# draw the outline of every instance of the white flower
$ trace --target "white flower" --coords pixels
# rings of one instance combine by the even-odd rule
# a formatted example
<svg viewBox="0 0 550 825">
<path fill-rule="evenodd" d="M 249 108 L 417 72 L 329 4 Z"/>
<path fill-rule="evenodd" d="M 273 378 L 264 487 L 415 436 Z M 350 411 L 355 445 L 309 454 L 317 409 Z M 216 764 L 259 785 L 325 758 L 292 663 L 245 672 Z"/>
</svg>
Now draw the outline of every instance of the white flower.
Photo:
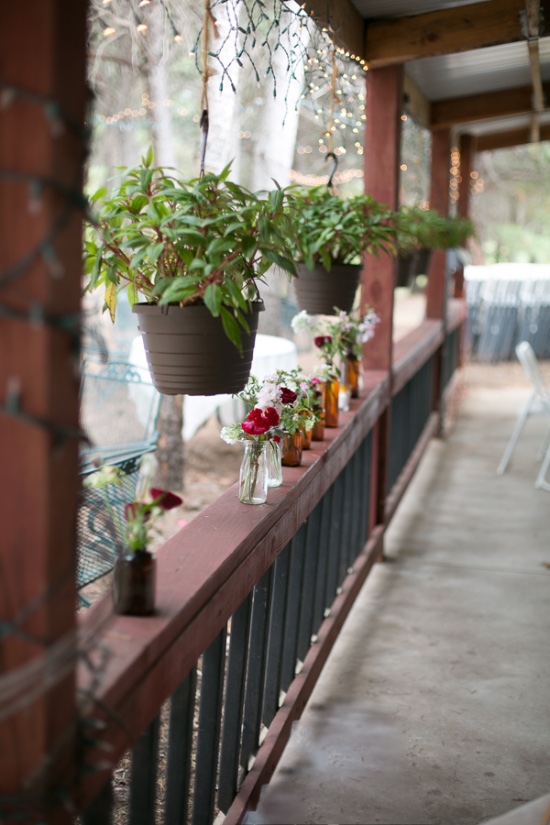
<svg viewBox="0 0 550 825">
<path fill-rule="evenodd" d="M 256 406 L 263 410 L 267 409 L 269 407 L 275 408 L 280 415 L 280 413 L 282 406 L 280 395 L 280 388 L 273 376 L 264 380 L 265 382 L 258 393 Z"/>
<path fill-rule="evenodd" d="M 100 489 L 112 484 L 119 486 L 122 484 L 123 473 L 120 468 L 112 465 L 103 465 L 100 469 L 83 480 L 83 486 L 95 489 Z"/>
<path fill-rule="evenodd" d="M 319 378 L 322 381 L 332 380 L 333 376 L 333 370 L 330 365 L 323 363 L 315 366 L 315 376 Z"/>
<path fill-rule="evenodd" d="M 308 314 L 306 310 L 302 310 L 296 315 L 292 318 L 291 323 L 292 330 L 296 333 L 304 331 L 311 331 L 315 325 L 313 318 Z"/>
<path fill-rule="evenodd" d="M 233 445 L 241 441 L 243 436 L 242 428 L 238 423 L 233 425 L 223 427 L 220 433 L 220 437 L 228 444 Z"/>
</svg>

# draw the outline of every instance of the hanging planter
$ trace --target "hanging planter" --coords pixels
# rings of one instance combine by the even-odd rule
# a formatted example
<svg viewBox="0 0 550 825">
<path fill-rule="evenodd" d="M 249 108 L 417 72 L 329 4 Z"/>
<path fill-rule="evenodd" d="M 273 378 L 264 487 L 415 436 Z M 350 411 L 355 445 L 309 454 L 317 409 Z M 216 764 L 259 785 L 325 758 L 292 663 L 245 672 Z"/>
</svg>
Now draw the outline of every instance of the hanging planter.
<svg viewBox="0 0 550 825">
<path fill-rule="evenodd" d="M 452 248 L 464 244 L 468 238 L 476 233 L 470 220 L 456 217 L 443 217 L 434 210 L 426 210 L 417 205 L 410 206 L 404 205 L 395 213 L 394 222 L 396 233 L 396 246 L 399 257 L 396 286 L 411 286 L 418 275 L 428 275 L 433 250 Z"/>
<path fill-rule="evenodd" d="M 243 389 L 249 377 L 260 311 L 264 309 L 262 301 L 256 301 L 251 306 L 251 311 L 244 315 L 250 331 L 241 333 L 241 349 L 231 345 L 228 341 L 220 318 L 213 317 L 205 306 L 187 306 L 136 304 L 132 308 L 138 317 L 138 325 L 143 337 L 145 351 L 153 383 L 159 392 L 165 394 L 211 395 L 221 393 L 233 394 Z"/>
<path fill-rule="evenodd" d="M 298 277 L 295 281 L 298 306 L 311 314 L 334 314 L 335 308 L 349 313 L 353 306 L 362 268 L 362 257 L 364 253 L 374 254 L 391 250 L 395 231 L 391 221 L 393 212 L 366 194 L 346 199 L 332 194 L 328 188 L 320 186 L 308 189 L 290 186 L 287 191 L 289 211 L 296 224 L 296 236 L 295 245 Z"/>
<path fill-rule="evenodd" d="M 362 266 L 349 264 L 333 264 L 329 272 L 322 264 L 318 264 L 311 272 L 303 263 L 297 266 L 297 277 L 294 282 L 298 306 L 301 310 L 305 310 L 311 314 L 323 314 L 330 315 L 334 314 L 336 308 L 350 313 L 353 306 L 359 282 Z"/>
<path fill-rule="evenodd" d="M 295 274 L 295 265 L 287 256 L 287 246 L 293 243 L 294 229 L 282 190 L 257 195 L 229 181 L 229 166 L 219 175 L 209 173 L 191 181 L 181 181 L 154 165 L 151 151 L 142 159 L 142 165 L 125 171 L 118 189 L 110 196 L 100 193 L 92 199 L 100 211 L 87 233 L 85 267 L 89 276 L 88 291 L 104 286 L 104 302 L 114 322 L 119 292 L 126 289 L 131 303 L 136 309 L 155 386 L 164 394 L 211 394 L 236 392 L 244 387 L 249 373 L 259 311 L 257 282 L 274 263 L 290 274 Z"/>
<path fill-rule="evenodd" d="M 399 255 L 397 261 L 397 273 L 395 285 L 397 287 L 410 287 L 414 281 L 416 270 L 417 254 L 416 252 L 410 255 Z"/>
</svg>

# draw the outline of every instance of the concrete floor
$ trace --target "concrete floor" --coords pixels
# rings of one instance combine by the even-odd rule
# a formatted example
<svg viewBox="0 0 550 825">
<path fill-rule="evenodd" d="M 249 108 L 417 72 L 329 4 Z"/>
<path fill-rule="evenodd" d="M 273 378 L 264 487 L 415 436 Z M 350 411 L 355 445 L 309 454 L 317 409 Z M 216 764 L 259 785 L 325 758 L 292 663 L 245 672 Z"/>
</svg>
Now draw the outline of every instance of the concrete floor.
<svg viewBox="0 0 550 825">
<path fill-rule="evenodd" d="M 530 419 L 505 477 L 496 477 L 495 470 L 528 389 L 500 386 L 467 385 L 459 419 L 449 440 L 433 442 L 388 532 L 386 548 L 390 561 L 376 565 L 361 593 L 270 785 L 264 791 L 260 807 L 246 822 L 329 824 L 473 825 L 501 815 L 550 792 L 550 539 L 550 494 L 533 488 L 538 465 L 535 456 L 547 428 L 543 419 Z M 521 821 L 540 822 L 540 805 L 534 819 Z"/>
</svg>

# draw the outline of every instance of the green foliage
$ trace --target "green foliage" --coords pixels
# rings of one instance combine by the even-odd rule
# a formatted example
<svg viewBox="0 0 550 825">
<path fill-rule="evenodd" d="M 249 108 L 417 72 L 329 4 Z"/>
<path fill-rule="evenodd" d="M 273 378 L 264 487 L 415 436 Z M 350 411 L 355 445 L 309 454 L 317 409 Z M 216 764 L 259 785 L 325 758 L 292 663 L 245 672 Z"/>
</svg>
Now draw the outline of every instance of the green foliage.
<svg viewBox="0 0 550 825">
<path fill-rule="evenodd" d="M 467 239 L 475 234 L 474 226 L 470 220 L 456 217 L 445 218 L 441 216 L 434 210 L 423 209 L 417 205 L 401 207 L 399 211 L 395 213 L 394 221 L 397 234 L 397 251 L 404 256 L 410 256 L 417 250 L 421 248 L 436 249 L 444 249 L 457 247 L 463 245 Z"/>
<path fill-rule="evenodd" d="M 127 287 L 131 303 L 136 303 L 138 292 L 150 303 L 185 305 L 203 303 L 215 317 L 220 316 L 227 336 L 240 347 L 241 329 L 248 329 L 244 315 L 257 295 L 256 283 L 273 263 L 291 275 L 296 273 L 294 262 L 288 257 L 287 247 L 292 244 L 294 229 L 283 190 L 255 194 L 228 180 L 230 168 L 226 167 L 220 175 L 211 174 L 186 182 L 153 165 L 153 155 L 150 151 L 137 167 L 123 169 L 119 187 L 109 197 L 103 190 L 92 197 L 99 212 L 94 222 L 88 228 L 84 251 L 84 268 L 89 277 L 87 290 L 105 287 L 105 305 L 115 319 L 117 292 Z"/>
<path fill-rule="evenodd" d="M 395 232 L 391 220 L 393 212 L 367 195 L 345 198 L 332 194 L 326 186 L 312 188 L 288 187 L 287 194 L 289 209 L 296 223 L 295 259 L 306 264 L 311 271 L 316 264 L 321 264 L 329 271 L 332 264 L 347 264 L 360 263 L 362 252 L 376 253 L 392 251 Z"/>
</svg>

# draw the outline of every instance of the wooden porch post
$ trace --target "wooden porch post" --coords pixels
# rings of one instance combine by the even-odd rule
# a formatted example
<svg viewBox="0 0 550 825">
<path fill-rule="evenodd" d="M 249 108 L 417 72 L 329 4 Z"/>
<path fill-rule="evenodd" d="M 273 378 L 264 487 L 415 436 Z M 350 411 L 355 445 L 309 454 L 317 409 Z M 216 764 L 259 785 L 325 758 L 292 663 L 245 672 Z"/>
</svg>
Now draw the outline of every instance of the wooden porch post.
<svg viewBox="0 0 550 825">
<path fill-rule="evenodd" d="M 450 132 L 448 128 L 432 131 L 432 150 L 430 200 L 430 208 L 435 210 L 442 216 L 447 217 L 449 212 L 450 155 Z M 426 292 L 426 314 L 428 318 L 443 319 L 445 310 L 446 288 L 445 278 L 446 274 L 446 250 L 437 250 L 433 253 Z"/>
<path fill-rule="evenodd" d="M 4 5 L 0 35 L 0 451 L 3 480 L 0 513 L 0 820 L 56 823 L 73 821 L 66 809 L 53 810 L 68 792 L 75 761 L 75 519 L 78 491 L 78 358 L 82 207 L 81 184 L 85 145 L 83 127 L 85 102 L 86 0 L 28 0 Z"/>
<path fill-rule="evenodd" d="M 399 177 L 403 89 L 403 67 L 398 65 L 367 71 L 365 153 L 365 192 L 396 211 L 399 204 Z M 368 304 L 376 310 L 381 319 L 377 327 L 375 337 L 365 347 L 365 359 L 370 369 L 383 370 L 389 372 L 391 389 L 391 372 L 393 357 L 393 317 L 396 259 L 382 253 L 378 258 L 372 255 L 366 257 L 362 278 L 362 309 Z M 390 424 L 390 406 L 377 424 L 374 436 L 373 465 L 373 523 L 384 523 L 384 515 L 389 454 Z"/>
<path fill-rule="evenodd" d="M 471 183 L 470 174 L 473 168 L 473 159 L 475 152 L 475 145 L 476 141 L 475 136 L 469 135 L 462 135 L 460 138 L 460 179 L 458 189 L 459 197 L 457 203 L 457 215 L 462 218 L 468 218 L 470 209 L 470 185 Z M 454 292 L 454 297 L 461 298 L 465 297 L 464 282 L 464 270 L 461 264 L 455 275 Z"/>
<path fill-rule="evenodd" d="M 449 213 L 450 163 L 451 136 L 449 127 L 432 132 L 431 186 L 430 191 L 430 208 L 434 209 L 442 216 L 447 217 Z M 446 263 L 446 250 L 435 250 L 432 257 L 426 290 L 426 318 L 442 320 L 444 335 L 447 306 Z M 443 435 L 444 427 L 444 416 L 442 392 L 442 371 L 443 349 L 439 348 L 434 357 L 434 370 L 432 382 L 432 409 L 439 412 L 438 433 Z"/>
</svg>

